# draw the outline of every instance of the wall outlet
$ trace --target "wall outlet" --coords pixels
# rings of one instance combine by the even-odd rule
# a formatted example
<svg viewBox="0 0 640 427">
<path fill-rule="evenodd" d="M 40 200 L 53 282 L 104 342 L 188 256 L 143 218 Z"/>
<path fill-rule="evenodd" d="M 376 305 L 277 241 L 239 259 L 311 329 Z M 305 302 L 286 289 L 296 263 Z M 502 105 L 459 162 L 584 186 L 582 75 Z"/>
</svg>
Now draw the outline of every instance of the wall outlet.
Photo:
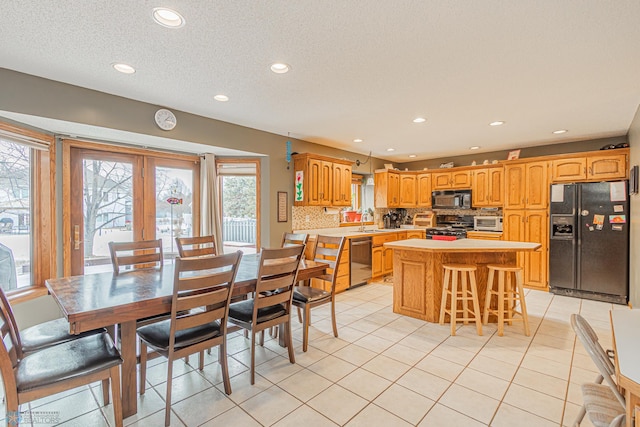
<svg viewBox="0 0 640 427">
<path fill-rule="evenodd" d="M 310 221 L 310 217 L 311 216 L 307 215 L 305 217 L 305 222 L 309 223 Z"/>
</svg>

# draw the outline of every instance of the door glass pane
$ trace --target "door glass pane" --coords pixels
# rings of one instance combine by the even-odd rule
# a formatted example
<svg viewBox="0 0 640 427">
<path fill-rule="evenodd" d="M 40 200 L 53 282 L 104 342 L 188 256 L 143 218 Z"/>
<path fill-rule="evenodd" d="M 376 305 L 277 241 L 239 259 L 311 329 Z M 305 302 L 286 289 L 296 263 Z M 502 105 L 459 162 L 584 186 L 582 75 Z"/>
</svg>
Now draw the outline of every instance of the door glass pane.
<svg viewBox="0 0 640 427">
<path fill-rule="evenodd" d="M 256 175 L 253 176 L 221 176 L 220 181 L 221 185 L 223 242 L 225 253 L 241 250 L 245 253 L 256 253 L 257 212 L 256 185 Z"/>
<path fill-rule="evenodd" d="M 169 258 L 173 259 L 177 253 L 175 242 L 175 237 L 189 237 L 193 236 L 192 220 L 193 216 L 192 206 L 193 184 L 193 170 L 164 167 L 156 167 L 156 238 L 161 238 L 163 242 L 163 251 L 165 259 Z"/>
<path fill-rule="evenodd" d="M 0 283 L 4 291 L 31 285 L 31 243 L 32 239 L 30 223 L 31 193 L 30 171 L 31 167 L 31 149 L 21 144 L 0 139 Z"/>
<path fill-rule="evenodd" d="M 108 245 L 108 241 L 133 241 L 132 219 L 132 203 L 133 199 L 132 178 L 132 165 L 128 163 L 88 159 L 83 159 L 83 204 L 84 226 L 84 273 L 94 273 L 112 270 Z"/>
</svg>

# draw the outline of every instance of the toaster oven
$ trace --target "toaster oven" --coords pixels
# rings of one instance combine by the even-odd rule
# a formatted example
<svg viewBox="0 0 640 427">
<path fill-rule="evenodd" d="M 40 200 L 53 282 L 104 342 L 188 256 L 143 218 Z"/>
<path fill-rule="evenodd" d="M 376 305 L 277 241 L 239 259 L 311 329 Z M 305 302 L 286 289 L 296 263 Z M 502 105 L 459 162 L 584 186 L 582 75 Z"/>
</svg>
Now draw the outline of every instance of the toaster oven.
<svg viewBox="0 0 640 427">
<path fill-rule="evenodd" d="M 503 230 L 503 218 L 500 216 L 474 216 L 474 231 L 492 231 L 499 232 Z"/>
</svg>

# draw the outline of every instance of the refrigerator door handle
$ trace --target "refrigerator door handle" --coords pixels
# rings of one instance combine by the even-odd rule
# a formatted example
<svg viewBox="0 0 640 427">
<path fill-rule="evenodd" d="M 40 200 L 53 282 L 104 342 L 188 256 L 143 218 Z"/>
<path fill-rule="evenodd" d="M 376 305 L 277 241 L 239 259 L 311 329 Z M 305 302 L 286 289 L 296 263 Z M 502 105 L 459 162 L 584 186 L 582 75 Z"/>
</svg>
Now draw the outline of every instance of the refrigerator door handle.
<svg viewBox="0 0 640 427">
<path fill-rule="evenodd" d="M 582 210 L 581 212 L 581 216 L 585 217 L 589 215 L 589 211 L 585 209 L 586 210 Z"/>
</svg>

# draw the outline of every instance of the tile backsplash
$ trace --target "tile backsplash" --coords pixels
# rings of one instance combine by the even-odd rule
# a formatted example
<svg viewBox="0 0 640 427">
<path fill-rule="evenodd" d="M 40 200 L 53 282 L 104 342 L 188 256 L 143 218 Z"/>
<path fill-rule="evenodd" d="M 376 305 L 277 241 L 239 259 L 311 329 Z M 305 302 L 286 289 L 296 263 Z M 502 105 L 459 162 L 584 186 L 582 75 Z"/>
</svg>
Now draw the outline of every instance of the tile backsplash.
<svg viewBox="0 0 640 427">
<path fill-rule="evenodd" d="M 340 226 L 339 210 L 332 208 L 325 209 L 324 207 L 308 206 L 292 206 L 292 229 L 295 230 L 316 229 L 325 228 L 334 228 Z"/>
</svg>

